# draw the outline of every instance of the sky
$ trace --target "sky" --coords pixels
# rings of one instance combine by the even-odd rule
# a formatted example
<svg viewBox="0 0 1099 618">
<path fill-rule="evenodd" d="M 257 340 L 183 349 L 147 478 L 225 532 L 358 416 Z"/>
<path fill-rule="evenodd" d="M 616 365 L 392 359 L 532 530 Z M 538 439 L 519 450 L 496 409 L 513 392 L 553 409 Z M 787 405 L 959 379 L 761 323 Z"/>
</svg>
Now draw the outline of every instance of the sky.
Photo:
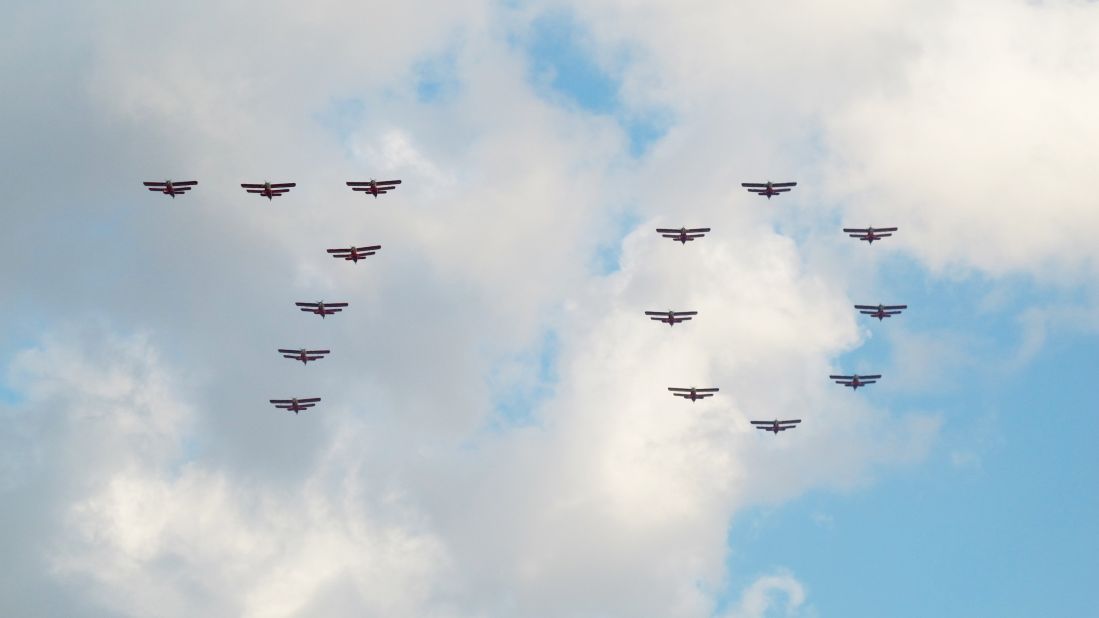
<svg viewBox="0 0 1099 618">
<path fill-rule="evenodd" d="M 0 609 L 17 616 L 302 616 L 807 618 L 893 616 L 1097 616 L 1099 437 L 1099 212 L 1087 184 L 1099 158 L 1099 8 L 1086 1 L 657 2 L 653 0 L 249 3 L 17 3 L 9 9 L 0 62 L 8 93 L 0 103 L 3 146 L 0 336 Z M 397 191 L 375 199 L 351 193 L 344 181 L 401 177 Z M 297 188 L 272 203 L 243 193 L 240 182 L 298 182 Z M 681 247 L 658 237 L 654 227 L 711 226 L 708 237 Z M 335 263 L 324 248 L 381 243 L 383 249 L 360 264 Z M 768 201 L 741 190 L 740 182 L 797 180 L 794 191 Z M 199 180 L 192 193 L 173 199 L 144 191 L 142 180 Z M 896 236 L 870 246 L 847 237 L 841 227 L 897 225 Z M 293 301 L 349 301 L 348 310 L 324 320 L 296 312 Z M 853 393 L 826 379 L 832 372 L 882 373 L 881 382 Z M 645 320 L 644 310 L 697 309 L 696 320 L 671 328 Z M 903 315 L 880 322 L 857 315 L 852 304 L 908 303 Z M 322 396 L 319 406 L 298 416 L 273 409 L 269 398 Z M 695 404 L 670 397 L 666 386 L 720 386 L 718 396 Z M 332 349 L 330 357 L 302 367 L 274 351 L 305 346 Z M 750 419 L 802 418 L 799 428 L 776 436 L 752 430 Z"/>
</svg>

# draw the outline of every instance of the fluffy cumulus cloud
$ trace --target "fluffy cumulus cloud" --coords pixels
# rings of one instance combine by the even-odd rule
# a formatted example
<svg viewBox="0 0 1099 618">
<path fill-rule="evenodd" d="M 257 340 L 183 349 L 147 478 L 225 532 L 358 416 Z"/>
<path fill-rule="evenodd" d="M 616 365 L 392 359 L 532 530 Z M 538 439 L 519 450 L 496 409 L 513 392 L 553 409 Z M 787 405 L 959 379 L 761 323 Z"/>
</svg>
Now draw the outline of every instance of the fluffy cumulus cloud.
<svg viewBox="0 0 1099 618">
<path fill-rule="evenodd" d="M 923 458 L 939 430 L 937 417 L 878 407 L 822 382 L 838 355 L 860 345 L 841 254 L 816 240 L 841 197 L 853 218 L 868 216 L 882 199 L 896 204 L 912 232 L 901 246 L 934 265 L 957 262 L 998 273 L 1037 261 L 1086 266 L 1093 246 L 1060 238 L 1008 220 L 991 222 L 988 244 L 972 245 L 954 233 L 986 211 L 963 196 L 981 186 L 1020 207 L 1025 195 L 977 173 L 954 194 L 919 178 L 954 167 L 938 150 L 944 140 L 979 139 L 998 169 L 1015 176 L 1028 157 L 1060 162 L 1059 138 L 1013 125 L 1008 134 L 1030 144 L 1023 154 L 994 146 L 991 125 L 959 126 L 994 96 L 964 78 L 984 54 L 962 36 L 970 20 L 994 22 L 982 45 L 1019 54 L 1035 11 L 1064 30 L 1025 49 L 1030 64 L 996 58 L 1011 82 L 1040 77 L 1051 91 L 1088 61 L 1084 7 L 899 3 L 671 8 L 607 2 L 580 5 L 410 2 L 372 7 L 332 3 L 209 3 L 179 12 L 151 5 L 121 9 L 23 7 L 16 12 L 21 60 L 2 59 L 23 96 L 3 120 L 14 181 L 2 188 L 13 233 L 0 247 L 15 300 L 0 307 L 13 401 L 6 403 L 0 490 L 16 510 L 2 533 L 18 560 L 4 565 L 4 599 L 23 615 L 170 616 L 709 616 L 723 606 L 727 528 L 739 508 L 789 499 L 813 487 L 847 488 L 867 483 L 877 469 Z M 625 114 L 667 109 L 674 122 L 665 136 L 637 159 L 618 121 L 541 97 L 520 39 L 540 14 L 573 10 L 597 62 L 620 80 Z M 810 613 L 803 586 L 790 574 L 762 577 L 726 606 L 729 617 Z M 768 204 L 733 189 L 736 182 L 788 171 L 804 181 L 798 192 Z M 1081 78 L 1078 99 L 1063 101 L 1023 84 L 1009 102 L 1064 106 L 1049 114 L 1050 130 L 1066 133 L 1089 84 Z M 376 200 L 350 194 L 342 182 L 370 176 L 403 178 L 399 191 Z M 175 200 L 141 192 L 139 180 L 186 177 L 201 181 L 193 193 Z M 273 204 L 243 194 L 238 182 L 296 180 L 300 186 Z M 711 237 L 684 247 L 661 241 L 653 226 L 711 225 Z M 349 300 L 350 310 L 323 322 L 294 312 L 293 300 Z M 335 263 L 324 248 L 377 242 L 384 249 L 362 265 Z M 275 347 L 330 346 L 332 356 L 306 368 L 282 361 Z M 299 416 L 277 413 L 267 398 L 322 395 L 319 408 Z M 696 321 L 671 328 L 645 320 L 642 310 L 698 309 Z M 721 386 L 719 397 L 694 404 L 671 399 L 668 385 Z M 795 433 L 761 436 L 747 422 L 757 418 L 803 418 Z M 1049 220 L 1087 225 L 1080 201 L 1048 206 Z M 619 264 L 608 273 L 595 266 L 609 245 Z M 910 156 L 921 172 L 901 174 Z"/>
</svg>

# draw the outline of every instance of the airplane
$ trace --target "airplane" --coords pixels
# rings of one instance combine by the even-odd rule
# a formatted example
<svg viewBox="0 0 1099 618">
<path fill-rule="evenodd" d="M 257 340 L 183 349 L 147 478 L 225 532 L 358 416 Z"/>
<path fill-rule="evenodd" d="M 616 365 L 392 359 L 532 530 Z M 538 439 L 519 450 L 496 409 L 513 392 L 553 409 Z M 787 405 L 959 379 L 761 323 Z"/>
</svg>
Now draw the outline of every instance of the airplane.
<svg viewBox="0 0 1099 618">
<path fill-rule="evenodd" d="M 718 392 L 719 388 L 706 388 L 698 389 L 693 387 L 687 388 L 669 387 L 668 390 L 672 392 L 673 396 L 682 397 L 693 402 L 707 397 L 712 397 L 714 393 Z"/>
<path fill-rule="evenodd" d="M 693 319 L 689 316 L 697 315 L 698 311 L 682 311 L 678 312 L 670 310 L 666 312 L 646 311 L 645 315 L 650 316 L 650 319 L 668 324 L 670 326 L 674 326 L 675 323 L 683 322 Z"/>
<path fill-rule="evenodd" d="M 770 421 L 750 421 L 756 428 L 776 434 L 782 431 L 793 429 L 802 421 L 800 419 L 788 420 L 776 420 Z"/>
<path fill-rule="evenodd" d="M 869 228 L 843 228 L 844 232 L 848 233 L 851 237 L 866 241 L 870 244 L 877 240 L 892 236 L 892 232 L 899 230 L 895 227 L 879 228 L 867 227 Z"/>
<path fill-rule="evenodd" d="M 791 182 L 773 183 L 769 181 L 765 183 L 741 183 L 741 186 L 747 188 L 749 192 L 754 193 L 758 195 L 765 196 L 769 199 L 773 196 L 790 191 L 792 187 L 796 186 L 797 182 Z"/>
<path fill-rule="evenodd" d="M 375 245 L 364 247 L 351 247 L 347 249 L 340 248 L 338 249 L 327 249 L 327 253 L 332 254 L 333 258 L 343 259 L 357 263 L 357 261 L 364 259 L 368 256 L 374 255 L 381 247 L 381 245 Z"/>
<path fill-rule="evenodd" d="M 312 350 L 302 349 L 298 350 L 284 349 L 279 349 L 278 352 L 282 354 L 284 358 L 296 360 L 306 364 L 310 361 L 315 361 L 320 359 L 331 352 L 328 350 Z"/>
<path fill-rule="evenodd" d="M 292 411 L 297 415 L 300 411 L 304 411 L 315 406 L 317 402 L 321 402 L 321 398 L 304 398 L 302 399 L 292 398 L 287 400 L 268 400 L 277 408 Z"/>
<path fill-rule="evenodd" d="M 876 306 L 860 305 L 853 306 L 862 314 L 877 318 L 880 321 L 885 318 L 900 314 L 902 310 L 906 309 L 908 305 L 882 305 L 880 304 Z"/>
<path fill-rule="evenodd" d="M 685 243 L 703 237 L 706 233 L 710 231 L 710 228 L 699 228 L 689 229 L 684 227 L 679 229 L 672 229 L 658 228 L 656 231 L 666 238 L 670 238 L 685 245 Z"/>
<path fill-rule="evenodd" d="M 261 184 L 252 184 L 242 183 L 241 187 L 246 189 L 247 193 L 258 194 L 262 197 L 267 197 L 270 201 L 274 197 L 283 195 L 289 191 L 289 189 L 295 187 L 297 183 L 279 183 L 273 184 L 267 181 Z"/>
<path fill-rule="evenodd" d="M 388 192 L 395 189 L 397 185 L 401 183 L 401 180 L 376 181 L 372 179 L 369 181 L 346 181 L 347 186 L 352 187 L 353 191 L 362 192 L 372 195 L 376 198 L 377 196 Z"/>
<path fill-rule="evenodd" d="M 182 195 L 198 184 L 197 181 L 184 181 L 174 182 L 170 180 L 162 182 L 151 182 L 147 181 L 142 183 L 151 191 L 158 192 L 169 195 L 173 198 L 177 195 Z"/>
<path fill-rule="evenodd" d="M 328 303 L 320 302 L 312 303 L 296 302 L 295 305 L 299 307 L 302 312 L 310 312 L 319 315 L 323 318 L 327 315 L 332 315 L 339 312 L 344 308 L 348 306 L 348 303 Z"/>
<path fill-rule="evenodd" d="M 830 375 L 829 378 L 846 387 L 850 387 L 854 390 L 867 385 L 875 383 L 882 377 L 880 374 L 860 376 L 856 374 L 854 375 Z"/>
</svg>

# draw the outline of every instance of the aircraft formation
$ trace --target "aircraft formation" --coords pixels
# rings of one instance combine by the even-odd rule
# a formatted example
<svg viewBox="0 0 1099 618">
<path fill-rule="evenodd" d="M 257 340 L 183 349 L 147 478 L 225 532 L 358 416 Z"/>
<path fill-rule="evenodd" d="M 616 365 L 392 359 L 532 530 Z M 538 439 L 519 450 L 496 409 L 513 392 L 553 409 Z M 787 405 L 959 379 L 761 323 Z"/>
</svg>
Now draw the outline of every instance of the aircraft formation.
<svg viewBox="0 0 1099 618">
<path fill-rule="evenodd" d="M 295 182 L 240 183 L 241 187 L 249 194 L 265 197 L 270 201 L 284 195 L 297 186 Z M 378 181 L 372 178 L 368 181 L 347 181 L 346 185 L 354 192 L 377 197 L 393 191 L 402 183 L 400 179 Z M 704 238 L 712 229 L 708 227 L 656 228 L 658 234 L 682 245 Z M 199 185 L 195 180 L 181 181 L 143 181 L 147 190 L 174 197 L 186 194 Z M 301 311 L 317 315 L 323 319 L 341 312 L 350 307 L 348 302 L 298 301 L 293 304 Z M 356 263 L 376 254 L 382 245 L 353 246 L 346 248 L 328 248 L 325 252 L 334 258 Z M 740 184 L 750 192 L 770 199 L 791 191 L 797 182 L 767 182 L 743 182 Z M 898 231 L 898 227 L 842 228 L 849 236 L 869 244 L 890 237 Z M 666 311 L 644 311 L 645 315 L 651 320 L 673 326 L 692 320 L 699 312 L 693 310 L 679 311 L 670 309 Z M 300 362 L 305 365 L 325 358 L 332 351 L 325 349 L 300 349 L 278 348 L 278 352 L 285 358 Z M 880 320 L 899 315 L 908 305 L 854 305 L 858 313 Z M 883 376 L 879 374 L 863 375 L 856 374 L 846 375 L 833 374 L 828 377 L 838 384 L 853 390 L 876 383 Z M 310 409 L 321 401 L 320 397 L 296 398 L 272 399 L 268 401 L 277 408 L 298 413 Z M 714 396 L 721 389 L 714 387 L 698 388 L 693 387 L 667 387 L 673 396 L 694 402 Z M 751 420 L 756 428 L 776 434 L 797 427 L 802 421 L 798 419 L 782 420 Z"/>
<path fill-rule="evenodd" d="M 297 186 L 294 182 L 275 183 L 265 180 L 263 183 L 241 183 L 240 185 L 247 193 L 264 197 L 271 201 L 276 197 L 281 197 Z M 293 303 L 300 311 L 317 315 L 323 319 L 341 312 L 350 307 L 348 302 L 327 302 L 320 300 L 314 302 L 300 301 Z M 150 191 L 161 193 L 174 199 L 178 195 L 184 195 L 198 185 L 197 181 L 166 181 L 146 181 L 142 183 Z M 349 181 L 345 184 L 355 192 L 363 192 L 376 198 L 393 190 L 401 183 L 400 179 L 379 181 L 372 179 L 368 181 Z M 382 245 L 353 246 L 346 248 L 328 248 L 325 252 L 335 258 L 356 263 L 376 254 Z M 325 358 L 331 350 L 302 348 L 298 349 L 278 348 L 278 352 L 284 358 L 300 362 L 305 365 Z M 269 403 L 279 409 L 299 413 L 315 407 L 322 399 L 318 397 L 292 397 L 288 399 L 270 399 Z"/>
<path fill-rule="evenodd" d="M 750 192 L 770 199 L 790 191 L 797 186 L 797 182 L 766 182 L 744 182 L 740 184 Z M 657 228 L 656 233 L 682 245 L 702 238 L 712 230 L 708 227 L 690 228 L 684 227 L 678 228 Z M 842 228 L 850 236 L 870 243 L 892 236 L 898 227 Z M 650 320 L 661 322 L 671 326 L 691 320 L 698 311 L 644 311 Z M 860 314 L 876 318 L 880 321 L 887 317 L 899 315 L 908 305 L 854 305 Z M 875 383 L 883 376 L 879 374 L 865 375 L 852 374 L 848 375 L 829 375 L 830 379 L 841 385 L 855 390 Z M 775 420 L 751 420 L 750 424 L 759 429 L 777 434 L 783 431 L 794 429 L 801 423 L 801 419 Z M 667 387 L 673 395 L 693 402 L 713 396 L 720 388 Z"/>
</svg>

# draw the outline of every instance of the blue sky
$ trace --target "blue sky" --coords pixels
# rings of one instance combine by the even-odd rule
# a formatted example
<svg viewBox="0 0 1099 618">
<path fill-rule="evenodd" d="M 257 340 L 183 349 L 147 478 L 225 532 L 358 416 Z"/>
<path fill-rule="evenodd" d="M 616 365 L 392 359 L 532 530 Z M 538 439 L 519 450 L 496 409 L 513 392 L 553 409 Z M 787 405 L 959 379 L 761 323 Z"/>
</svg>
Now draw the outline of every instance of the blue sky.
<svg viewBox="0 0 1099 618">
<path fill-rule="evenodd" d="M 821 616 L 964 617 L 986 615 L 1026 617 L 1040 615 L 1083 616 L 1095 609 L 1093 584 L 1099 569 L 1099 494 L 1099 467 L 1094 455 L 1099 426 L 1099 393 L 1094 380 L 1099 357 L 1099 336 L 1070 324 L 1056 324 L 1038 353 L 1017 366 L 1005 367 L 1005 361 L 1018 355 L 1025 338 L 1021 318 L 1028 308 L 1080 304 L 1082 294 L 1020 276 L 992 279 L 973 271 L 935 276 L 913 259 L 893 254 L 880 260 L 874 288 L 880 293 L 859 302 L 911 305 L 905 315 L 881 323 L 866 318 L 859 324 L 874 334 L 864 345 L 835 359 L 841 369 L 885 372 L 882 384 L 851 396 L 866 397 L 895 413 L 932 412 L 944 420 L 940 439 L 926 461 L 876 474 L 872 482 L 845 493 L 818 490 L 782 505 L 753 508 L 736 516 L 729 531 L 728 593 L 717 605 L 719 614 L 758 576 L 789 570 L 808 587 L 811 604 Z M 550 98 L 618 119 L 638 155 L 661 133 L 622 114 L 615 79 L 592 61 L 583 29 L 565 14 L 537 19 L 529 48 L 536 77 L 549 74 Z M 899 326 L 910 335 L 934 341 L 957 336 L 961 343 L 944 342 L 968 356 L 943 358 L 944 368 L 924 391 L 889 392 L 890 369 L 897 364 L 888 333 Z M 617 253 L 604 249 L 599 260 L 606 273 L 616 269 Z M 805 152 L 816 153 L 819 135 L 806 135 Z M 621 228 L 623 237 L 638 221 L 624 215 Z"/>
<path fill-rule="evenodd" d="M 0 494 L 14 522 L 1 532 L 0 609 L 35 616 L 47 596 L 54 614 L 78 617 L 237 615 L 261 617 L 404 615 L 548 618 L 662 616 L 681 618 L 1094 615 L 1099 397 L 1093 378 L 1099 357 L 1099 212 L 1090 193 L 1062 179 L 1088 176 L 1099 124 L 1088 104 L 1099 96 L 1099 11 L 1089 6 L 1002 2 L 845 5 L 731 3 L 420 1 L 371 5 L 335 0 L 322 6 L 209 3 L 193 13 L 164 5 L 20 8 L 5 67 L 22 111 L 1 118 L 11 179 L 0 187 L 9 234 L 0 245 L 6 330 L 0 338 Z M 650 324 L 640 311 L 690 298 L 704 313 L 683 329 Z M 713 226 L 707 239 L 682 248 L 655 237 L 652 222 Z M 806 419 L 800 430 L 777 436 L 751 431 L 746 421 L 777 409 Z M 714 380 L 721 396 L 687 405 L 663 390 L 671 380 Z M 300 183 L 276 202 L 251 199 L 236 184 L 269 176 Z M 201 184 L 176 201 L 145 192 L 138 181 L 185 175 Z M 897 237 L 871 247 L 842 235 L 841 226 L 869 223 L 899 225 Z M 376 200 L 350 194 L 344 179 L 402 177 L 400 190 Z M 324 248 L 378 242 L 386 248 L 363 265 L 334 264 Z M 349 311 L 321 322 L 298 314 L 293 300 L 349 300 Z M 739 181 L 798 179 L 796 191 L 769 201 L 744 193 Z M 273 353 L 280 345 L 331 347 L 331 357 L 303 368 Z M 827 381 L 828 370 L 883 373 L 882 382 L 854 393 Z M 904 315 L 882 322 L 854 315 L 851 303 L 908 303 Z M 267 403 L 274 396 L 324 396 L 309 414 L 282 415 Z M 80 31 L 57 28 L 56 12 L 80 16 Z"/>
</svg>

